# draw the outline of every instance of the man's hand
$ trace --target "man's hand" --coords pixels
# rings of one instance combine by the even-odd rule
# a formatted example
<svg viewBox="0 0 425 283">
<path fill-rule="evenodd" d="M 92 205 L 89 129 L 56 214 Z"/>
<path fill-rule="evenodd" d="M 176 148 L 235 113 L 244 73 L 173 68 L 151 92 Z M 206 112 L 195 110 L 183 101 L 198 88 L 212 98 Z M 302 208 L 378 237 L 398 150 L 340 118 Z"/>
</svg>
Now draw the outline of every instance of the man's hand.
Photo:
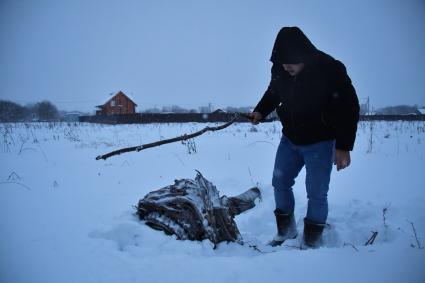
<svg viewBox="0 0 425 283">
<path fill-rule="evenodd" d="M 350 152 L 348 151 L 337 149 L 336 148 L 335 155 L 335 159 L 334 163 L 337 167 L 337 171 L 338 171 L 345 168 L 349 166 L 351 162 L 350 156 Z"/>
<path fill-rule="evenodd" d="M 263 118 L 262 114 L 259 112 L 253 112 L 248 115 L 251 117 L 251 123 L 255 125 L 259 123 Z"/>
</svg>

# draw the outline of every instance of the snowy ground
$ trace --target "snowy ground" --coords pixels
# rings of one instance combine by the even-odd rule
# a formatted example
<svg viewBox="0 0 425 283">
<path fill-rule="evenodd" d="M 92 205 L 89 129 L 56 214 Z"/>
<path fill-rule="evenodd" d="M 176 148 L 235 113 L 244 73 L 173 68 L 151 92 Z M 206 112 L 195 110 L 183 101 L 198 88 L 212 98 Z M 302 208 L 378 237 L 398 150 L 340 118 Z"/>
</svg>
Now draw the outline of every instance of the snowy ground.
<svg viewBox="0 0 425 283">
<path fill-rule="evenodd" d="M 340 172 L 334 170 L 329 195 L 330 211 L 328 221 L 330 225 L 325 234 L 325 246 L 315 250 L 298 250 L 300 237 L 273 251 L 264 246 L 275 234 L 273 190 L 270 183 L 275 151 L 279 142 L 281 125 L 277 122 L 252 126 L 248 124 L 233 125 L 223 131 L 206 134 L 195 139 L 196 152 L 188 153 L 189 147 L 177 142 L 137 153 L 129 153 L 103 161 L 95 161 L 96 156 L 123 147 L 147 143 L 202 129 L 207 124 L 161 124 L 112 126 L 91 124 L 0 124 L 0 282 L 44 282 L 313 282 L 425 282 L 425 211 L 424 207 L 425 199 L 425 122 L 360 122 L 351 168 Z M 195 177 L 195 170 L 199 170 L 225 195 L 232 196 L 258 184 L 263 194 L 263 200 L 254 208 L 237 217 L 236 221 L 247 245 L 221 243 L 214 251 L 210 242 L 180 241 L 147 227 L 134 216 L 134 205 L 148 192 L 173 183 L 175 179 Z M 296 200 L 296 216 L 299 231 L 302 231 L 302 219 L 306 211 L 304 181 L 305 171 L 301 172 L 294 189 Z M 364 246 L 375 230 L 378 234 L 373 245 Z M 250 247 L 255 244 L 262 252 Z"/>
</svg>

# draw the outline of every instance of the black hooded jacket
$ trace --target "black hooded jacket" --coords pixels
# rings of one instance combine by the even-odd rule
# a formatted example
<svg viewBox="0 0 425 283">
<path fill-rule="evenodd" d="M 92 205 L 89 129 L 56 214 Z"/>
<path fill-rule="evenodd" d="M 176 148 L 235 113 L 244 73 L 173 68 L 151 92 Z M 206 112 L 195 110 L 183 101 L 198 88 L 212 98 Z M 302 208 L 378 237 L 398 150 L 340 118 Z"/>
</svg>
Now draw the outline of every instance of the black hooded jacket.
<svg viewBox="0 0 425 283">
<path fill-rule="evenodd" d="M 305 145 L 332 139 L 336 140 L 336 148 L 343 150 L 353 150 L 359 116 L 359 105 L 357 96 L 354 88 L 343 64 L 322 51 L 316 49 L 300 29 L 296 27 L 283 27 L 277 36 L 273 49 L 271 60 L 273 64 L 271 72 L 271 81 L 264 95 L 254 110 L 261 113 L 264 118 L 275 109 L 283 125 L 283 134 L 293 143 L 299 145 Z M 304 63 L 306 67 L 296 76 L 292 76 L 282 68 L 284 64 Z"/>
</svg>

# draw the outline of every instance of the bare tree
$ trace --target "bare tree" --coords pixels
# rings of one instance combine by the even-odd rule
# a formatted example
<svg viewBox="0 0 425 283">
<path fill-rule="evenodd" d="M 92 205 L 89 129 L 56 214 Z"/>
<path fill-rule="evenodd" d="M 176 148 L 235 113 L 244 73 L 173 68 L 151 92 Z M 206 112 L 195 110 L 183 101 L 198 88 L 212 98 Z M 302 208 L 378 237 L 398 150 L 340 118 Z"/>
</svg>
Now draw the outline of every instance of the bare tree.
<svg viewBox="0 0 425 283">
<path fill-rule="evenodd" d="M 0 122 L 13 122 L 20 121 L 24 120 L 26 115 L 26 111 L 24 107 L 20 105 L 13 102 L 4 100 L 0 100 Z"/>
<path fill-rule="evenodd" d="M 59 112 L 55 105 L 48 101 L 44 101 L 37 103 L 35 106 L 36 113 L 39 119 L 42 120 L 46 120 L 50 121 L 53 120 L 58 119 L 59 115 Z"/>
</svg>

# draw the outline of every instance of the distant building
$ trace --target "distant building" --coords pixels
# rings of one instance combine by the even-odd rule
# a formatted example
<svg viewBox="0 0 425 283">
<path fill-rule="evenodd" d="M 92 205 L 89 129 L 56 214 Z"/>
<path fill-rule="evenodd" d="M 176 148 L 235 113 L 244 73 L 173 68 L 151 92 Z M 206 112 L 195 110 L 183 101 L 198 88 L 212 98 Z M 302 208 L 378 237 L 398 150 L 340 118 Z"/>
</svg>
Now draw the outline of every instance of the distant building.
<svg viewBox="0 0 425 283">
<path fill-rule="evenodd" d="M 131 97 L 123 93 L 122 91 L 117 91 L 119 92 L 111 93 L 100 105 L 96 106 L 99 110 L 96 110 L 96 115 L 106 115 L 133 114 L 135 113 L 135 109 L 137 105 Z"/>
<path fill-rule="evenodd" d="M 69 122 L 78 122 L 79 120 L 79 116 L 83 115 L 82 114 L 81 112 L 66 112 L 68 113 L 64 113 L 63 118 L 64 121 Z"/>
<path fill-rule="evenodd" d="M 425 115 L 425 108 L 418 108 L 417 111 L 419 115 Z"/>
</svg>

